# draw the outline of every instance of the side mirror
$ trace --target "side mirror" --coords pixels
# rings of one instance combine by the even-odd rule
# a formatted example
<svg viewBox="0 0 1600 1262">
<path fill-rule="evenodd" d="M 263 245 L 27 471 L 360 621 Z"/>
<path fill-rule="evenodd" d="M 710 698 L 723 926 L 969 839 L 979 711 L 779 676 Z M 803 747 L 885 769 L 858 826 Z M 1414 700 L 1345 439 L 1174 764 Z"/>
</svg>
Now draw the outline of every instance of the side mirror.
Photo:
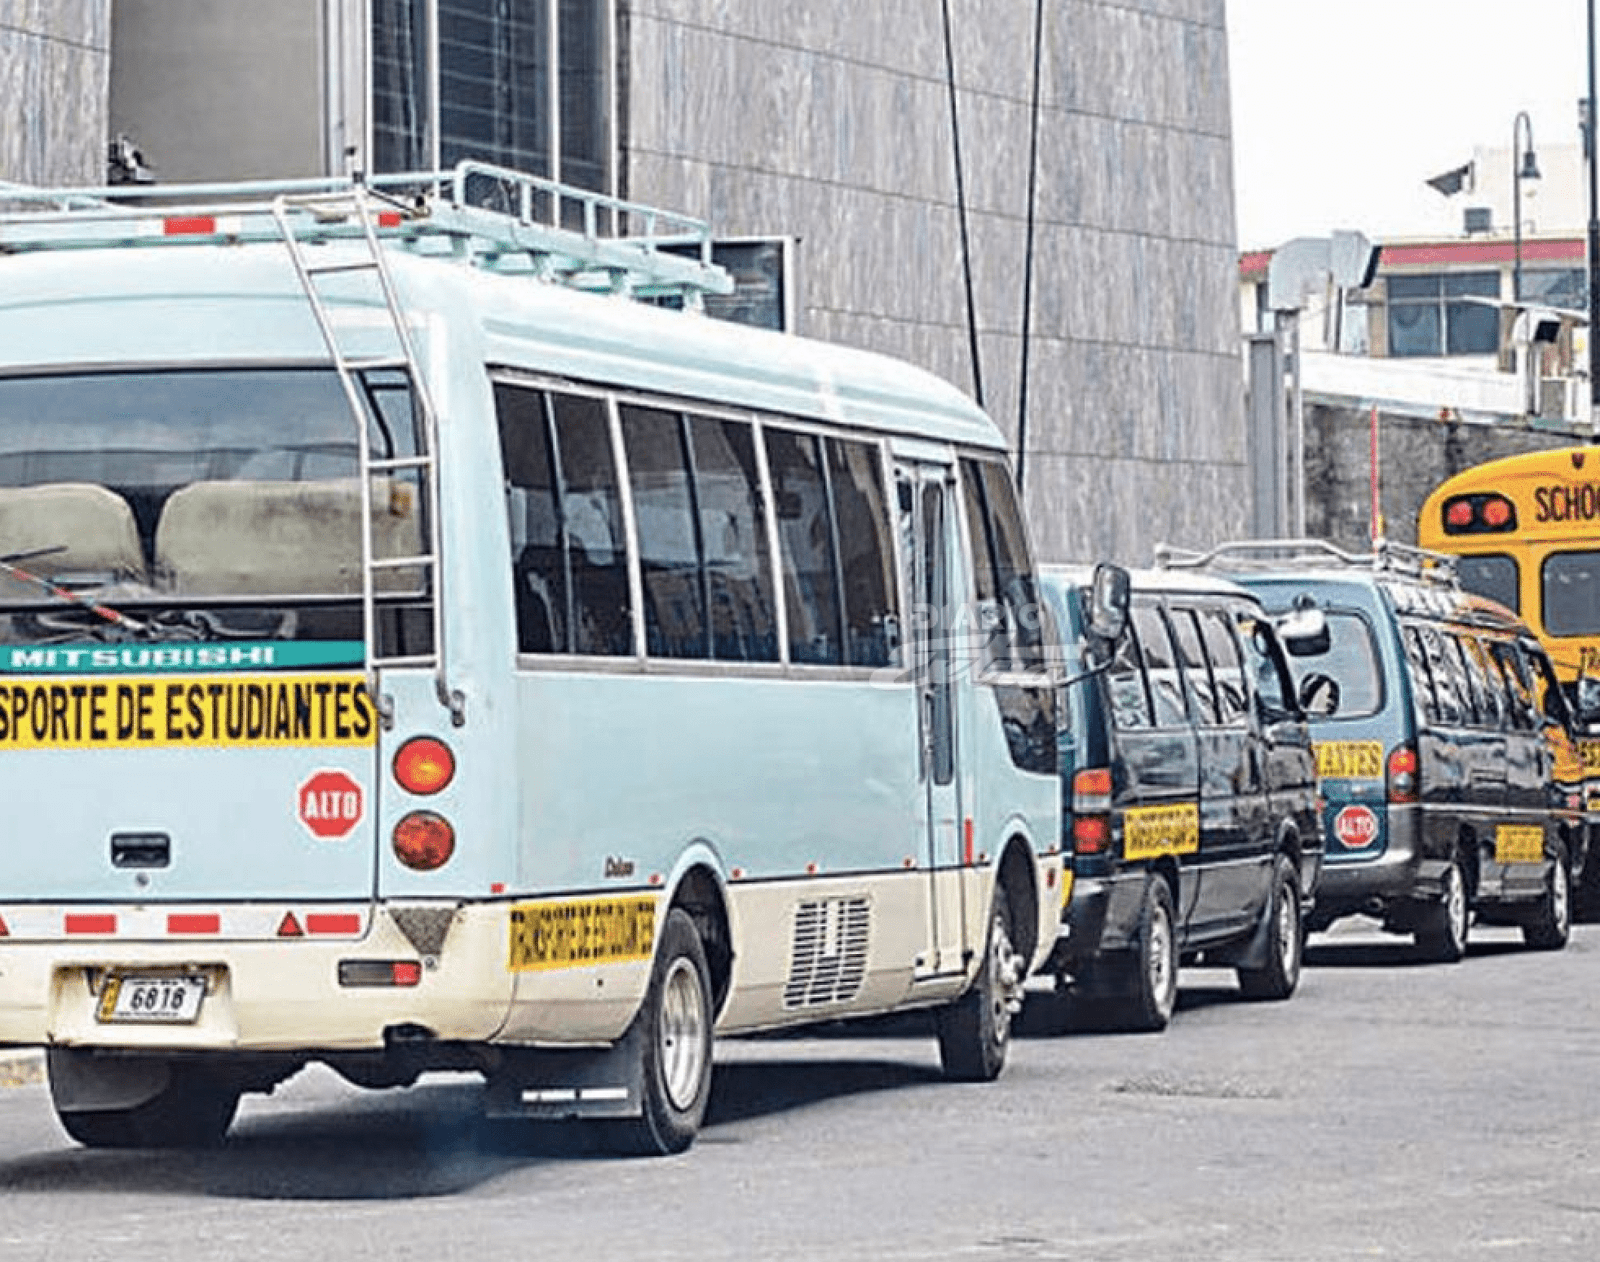
<svg viewBox="0 0 1600 1262">
<path fill-rule="evenodd" d="M 1311 673 L 1302 678 L 1298 691 L 1298 700 L 1302 709 L 1310 717 L 1330 717 L 1336 713 L 1340 702 L 1340 688 L 1338 682 L 1329 675 L 1321 673 Z"/>
<path fill-rule="evenodd" d="M 1331 645 L 1331 637 L 1326 617 L 1322 610 L 1314 608 L 1298 608 L 1275 622 L 1277 633 L 1287 652 L 1293 656 L 1319 656 L 1327 652 Z"/>
<path fill-rule="evenodd" d="M 1131 582 L 1128 570 L 1103 561 L 1095 566 L 1091 583 L 1085 630 L 1095 640 L 1110 644 L 1118 640 L 1126 628 L 1129 613 Z"/>
</svg>

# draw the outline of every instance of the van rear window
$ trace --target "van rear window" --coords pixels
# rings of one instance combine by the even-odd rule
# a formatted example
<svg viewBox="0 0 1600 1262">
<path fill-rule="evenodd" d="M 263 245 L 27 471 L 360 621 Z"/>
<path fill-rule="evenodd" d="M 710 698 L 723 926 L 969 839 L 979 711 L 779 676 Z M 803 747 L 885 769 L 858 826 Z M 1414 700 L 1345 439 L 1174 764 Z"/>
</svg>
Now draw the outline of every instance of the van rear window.
<svg viewBox="0 0 1600 1262">
<path fill-rule="evenodd" d="M 1339 684 L 1340 698 L 1335 718 L 1359 718 L 1377 713 L 1383 705 L 1383 686 L 1376 643 L 1371 627 L 1365 618 L 1356 613 L 1329 611 L 1326 615 L 1329 637 L 1328 649 L 1319 653 L 1296 652 L 1291 660 L 1296 676 L 1296 688 L 1307 674 L 1322 673 L 1331 677 Z"/>
</svg>

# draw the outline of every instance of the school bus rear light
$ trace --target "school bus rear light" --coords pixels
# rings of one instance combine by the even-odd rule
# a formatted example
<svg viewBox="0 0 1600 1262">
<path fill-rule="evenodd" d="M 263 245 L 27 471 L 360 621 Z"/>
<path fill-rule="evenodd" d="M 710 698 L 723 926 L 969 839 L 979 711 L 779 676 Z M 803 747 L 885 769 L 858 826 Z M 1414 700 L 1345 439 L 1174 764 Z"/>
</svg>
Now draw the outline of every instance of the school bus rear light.
<svg viewBox="0 0 1600 1262">
<path fill-rule="evenodd" d="M 415 871 L 434 871 L 446 864 L 453 854 L 455 843 L 454 829 L 443 816 L 431 811 L 416 811 L 405 816 L 395 826 L 392 839 L 394 853 L 403 865 Z"/>
</svg>

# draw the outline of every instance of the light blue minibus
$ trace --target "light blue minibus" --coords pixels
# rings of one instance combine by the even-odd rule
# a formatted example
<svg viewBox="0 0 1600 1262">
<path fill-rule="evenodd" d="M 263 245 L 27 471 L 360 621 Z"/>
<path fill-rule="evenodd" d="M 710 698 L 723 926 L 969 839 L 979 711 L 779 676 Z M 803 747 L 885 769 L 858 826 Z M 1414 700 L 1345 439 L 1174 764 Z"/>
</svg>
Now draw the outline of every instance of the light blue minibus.
<svg viewBox="0 0 1600 1262">
<path fill-rule="evenodd" d="M 709 1096 L 714 1036 L 919 1007 L 934 1011 L 945 1072 L 977 1081 L 999 1073 L 1025 979 L 1052 945 L 1062 899 L 1053 697 L 1028 545 L 999 431 L 957 389 L 896 360 L 708 319 L 699 296 L 728 288 L 703 225 L 491 168 L 466 165 L 444 176 L 155 190 L 0 191 L 0 525 L 0 777 L 10 816 L 0 897 L 0 1044 L 46 1047 L 53 1103 L 68 1134 L 89 1146 L 194 1146 L 222 1138 L 242 1092 L 268 1090 L 313 1059 L 366 1086 L 402 1085 L 433 1069 L 481 1071 L 496 1115 L 590 1119 L 624 1151 L 677 1152 L 693 1142 Z"/>
</svg>

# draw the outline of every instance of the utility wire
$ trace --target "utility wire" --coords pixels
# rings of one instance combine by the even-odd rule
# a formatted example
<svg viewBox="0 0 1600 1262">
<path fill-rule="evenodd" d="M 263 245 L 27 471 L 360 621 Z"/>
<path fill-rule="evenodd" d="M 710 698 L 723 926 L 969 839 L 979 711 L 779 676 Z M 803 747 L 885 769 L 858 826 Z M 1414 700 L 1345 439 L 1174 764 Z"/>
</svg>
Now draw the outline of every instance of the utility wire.
<svg viewBox="0 0 1600 1262">
<path fill-rule="evenodd" d="M 942 0 L 943 27 L 950 108 L 957 203 L 965 284 L 968 329 L 975 399 L 981 409 L 984 405 L 984 396 L 973 284 L 971 254 L 960 142 L 960 132 L 949 0 Z"/>
<path fill-rule="evenodd" d="M 1028 399 L 1032 285 L 1035 250 L 1035 227 L 1041 87 L 1043 0 L 1036 0 L 1033 45 L 1033 75 L 1030 111 L 1030 137 L 1021 332 L 1018 398 L 1016 484 L 1019 498 L 1025 503 L 1025 476 L 1027 445 Z"/>
</svg>

